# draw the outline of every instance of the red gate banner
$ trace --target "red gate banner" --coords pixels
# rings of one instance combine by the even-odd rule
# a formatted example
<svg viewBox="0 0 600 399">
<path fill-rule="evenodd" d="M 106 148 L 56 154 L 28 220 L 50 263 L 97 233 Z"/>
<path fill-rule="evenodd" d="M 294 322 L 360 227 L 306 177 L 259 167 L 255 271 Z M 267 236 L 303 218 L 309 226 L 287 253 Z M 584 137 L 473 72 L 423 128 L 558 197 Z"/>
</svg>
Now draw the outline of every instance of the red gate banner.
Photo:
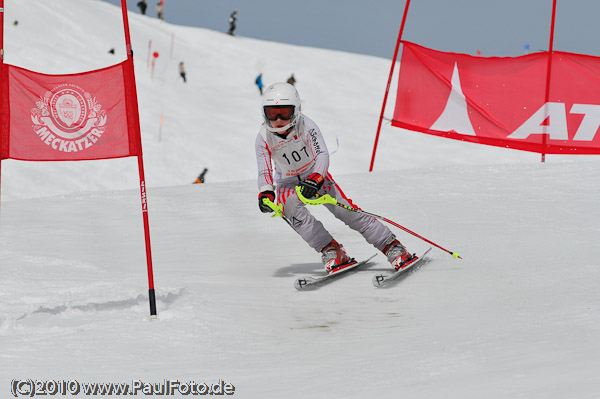
<svg viewBox="0 0 600 399">
<path fill-rule="evenodd" d="M 98 70 L 78 74 L 64 75 L 49 75 L 37 73 L 11 65 L 2 65 L 3 75 L 7 82 L 3 84 L 3 96 L 8 99 L 5 109 L 7 122 L 0 133 L 0 154 L 2 159 L 7 158 L 35 161 L 90 160 L 132 156 L 141 154 L 141 147 L 139 143 L 139 122 L 137 114 L 130 108 L 129 115 L 127 104 L 130 97 L 135 94 L 128 85 L 125 79 L 127 68 L 133 68 L 131 58 L 119 64 Z"/>
<path fill-rule="evenodd" d="M 548 101 L 545 101 L 549 52 L 543 52 L 518 57 L 502 58 L 496 57 L 486 58 L 437 51 L 404 41 L 396 102 L 392 125 L 429 134 L 476 143 L 550 154 L 600 154 L 600 136 L 597 131 L 600 126 L 600 57 L 553 51 Z"/>
</svg>

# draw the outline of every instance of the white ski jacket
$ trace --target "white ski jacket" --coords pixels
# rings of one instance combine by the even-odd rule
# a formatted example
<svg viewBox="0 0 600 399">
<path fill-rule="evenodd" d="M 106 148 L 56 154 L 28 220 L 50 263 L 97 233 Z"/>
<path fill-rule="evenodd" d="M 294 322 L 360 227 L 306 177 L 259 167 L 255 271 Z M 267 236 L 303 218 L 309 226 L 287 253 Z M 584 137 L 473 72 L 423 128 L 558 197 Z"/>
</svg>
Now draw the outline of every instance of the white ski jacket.
<svg viewBox="0 0 600 399">
<path fill-rule="evenodd" d="M 289 134 L 284 139 L 267 130 L 264 123 L 256 137 L 255 146 L 258 169 L 258 187 L 260 192 L 267 190 L 275 191 L 275 185 L 282 184 L 295 184 L 314 172 L 326 177 L 329 165 L 329 154 L 323 137 L 317 125 L 308 117 L 301 115 L 300 120 Z M 273 162 L 276 168 L 273 174 Z"/>
</svg>

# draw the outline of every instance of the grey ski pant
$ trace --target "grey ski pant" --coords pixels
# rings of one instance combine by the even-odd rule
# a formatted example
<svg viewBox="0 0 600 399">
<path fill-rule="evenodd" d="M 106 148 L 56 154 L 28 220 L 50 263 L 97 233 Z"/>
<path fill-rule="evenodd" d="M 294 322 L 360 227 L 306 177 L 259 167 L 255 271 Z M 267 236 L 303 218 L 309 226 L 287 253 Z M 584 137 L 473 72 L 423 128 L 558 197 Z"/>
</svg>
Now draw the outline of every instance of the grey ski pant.
<svg viewBox="0 0 600 399">
<path fill-rule="evenodd" d="M 284 214 L 289 220 L 293 228 L 307 243 L 311 247 L 318 252 L 330 242 L 333 238 L 320 221 L 313 216 L 306 205 L 300 201 L 294 189 L 297 182 L 290 184 L 280 184 L 277 189 L 279 201 L 284 204 Z M 392 241 L 395 237 L 391 230 L 376 219 L 370 216 L 348 210 L 341 207 L 329 204 L 324 205 L 337 219 L 344 222 L 347 226 L 361 234 L 367 242 L 375 246 L 378 250 L 382 250 L 386 244 Z M 323 186 L 319 192 L 320 195 L 329 194 L 342 204 L 352 206 L 350 202 L 341 194 L 335 182 L 331 177 L 327 175 Z"/>
</svg>

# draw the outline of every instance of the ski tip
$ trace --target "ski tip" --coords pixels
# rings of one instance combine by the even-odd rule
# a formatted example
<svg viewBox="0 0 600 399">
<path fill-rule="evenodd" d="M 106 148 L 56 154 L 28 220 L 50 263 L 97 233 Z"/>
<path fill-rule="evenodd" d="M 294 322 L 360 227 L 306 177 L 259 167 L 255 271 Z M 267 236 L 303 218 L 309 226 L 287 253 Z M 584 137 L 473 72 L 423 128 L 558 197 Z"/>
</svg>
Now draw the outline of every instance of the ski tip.
<svg viewBox="0 0 600 399">
<path fill-rule="evenodd" d="M 377 275 L 373 276 L 372 280 L 372 284 L 376 287 L 378 287 L 382 286 L 382 282 L 385 280 L 385 276 L 381 274 L 379 275 Z"/>
<path fill-rule="evenodd" d="M 294 285 L 295 289 L 299 290 L 303 290 L 306 289 L 313 284 L 315 279 L 311 277 L 302 277 L 304 278 L 299 278 L 295 280 Z"/>
</svg>

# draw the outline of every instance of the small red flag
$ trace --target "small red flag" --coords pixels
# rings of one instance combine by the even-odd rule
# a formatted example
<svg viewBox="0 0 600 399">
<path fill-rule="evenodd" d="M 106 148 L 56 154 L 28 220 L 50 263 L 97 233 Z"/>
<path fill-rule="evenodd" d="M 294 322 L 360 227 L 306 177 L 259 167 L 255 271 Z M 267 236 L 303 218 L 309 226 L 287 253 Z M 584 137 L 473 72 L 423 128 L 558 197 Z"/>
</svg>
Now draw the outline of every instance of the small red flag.
<svg viewBox="0 0 600 399">
<path fill-rule="evenodd" d="M 8 121 L 0 132 L 0 153 L 2 158 L 36 161 L 90 160 L 123 157 L 142 154 L 139 138 L 139 123 L 136 111 L 126 105 L 131 103 L 134 92 L 124 78 L 131 69 L 133 60 L 129 59 L 119 64 L 90 72 L 67 75 L 46 75 L 10 65 L 2 65 L 6 69 L 3 74 L 7 79 L 7 85 L 3 85 L 3 96 L 8 96 L 8 104 L 4 108 L 8 113 Z"/>
</svg>

